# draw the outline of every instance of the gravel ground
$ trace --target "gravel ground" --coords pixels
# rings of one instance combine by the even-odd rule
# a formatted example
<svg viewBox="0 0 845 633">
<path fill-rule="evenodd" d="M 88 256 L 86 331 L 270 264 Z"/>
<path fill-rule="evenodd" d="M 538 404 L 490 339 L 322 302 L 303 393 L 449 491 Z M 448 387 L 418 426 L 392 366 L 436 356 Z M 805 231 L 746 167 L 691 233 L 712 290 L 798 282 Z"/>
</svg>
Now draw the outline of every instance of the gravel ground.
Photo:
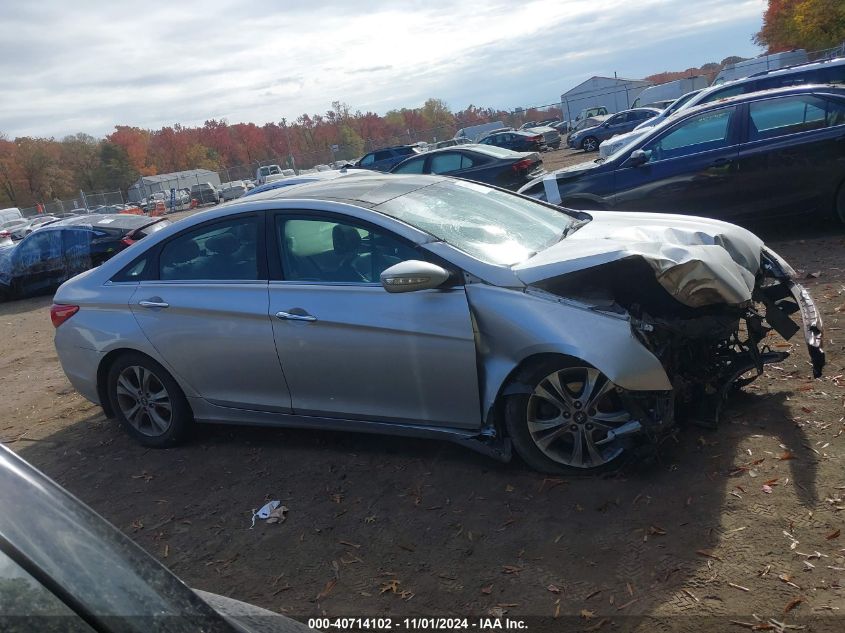
<svg viewBox="0 0 845 633">
<path fill-rule="evenodd" d="M 0 440 L 68 488 L 139 543 L 192 586 L 245 600 L 301 619 L 316 615 L 476 615 L 541 616 L 533 630 L 550 623 L 558 630 L 742 630 L 732 619 L 753 626 L 757 618 L 807 626 L 807 630 L 843 630 L 845 569 L 843 437 L 845 340 L 841 327 L 845 310 L 844 230 L 824 222 L 756 229 L 800 271 L 826 319 L 828 363 L 824 379 L 813 381 L 803 345 L 788 346 L 794 355 L 730 401 L 718 431 L 684 428 L 677 444 L 665 448 L 660 464 L 608 479 L 545 478 L 516 462 L 505 466 L 447 443 L 340 433 L 222 427 L 201 427 L 188 445 L 165 451 L 146 450 L 132 443 L 100 410 L 77 395 L 63 376 L 53 346 L 47 296 L 0 305 L 0 339 L 6 344 L 0 363 L 4 396 L 0 405 Z M 279 499 L 290 509 L 284 524 L 250 526 L 251 511 L 269 499 Z M 548 168 L 582 160 L 583 153 L 563 150 L 545 155 Z"/>
</svg>

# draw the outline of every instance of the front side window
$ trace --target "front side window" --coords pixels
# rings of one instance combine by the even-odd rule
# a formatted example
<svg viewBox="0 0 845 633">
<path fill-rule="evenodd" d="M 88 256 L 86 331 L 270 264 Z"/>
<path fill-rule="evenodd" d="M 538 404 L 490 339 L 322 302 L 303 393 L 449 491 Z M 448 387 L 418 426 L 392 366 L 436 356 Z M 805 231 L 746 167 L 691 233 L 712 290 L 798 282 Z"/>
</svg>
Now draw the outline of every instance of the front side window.
<svg viewBox="0 0 845 633">
<path fill-rule="evenodd" d="M 398 262 L 421 257 L 415 249 L 394 236 L 351 222 L 341 222 L 331 219 L 289 219 L 278 215 L 276 222 L 276 230 L 280 247 L 284 279 L 288 281 L 366 283 L 380 283 L 380 273 Z"/>
<path fill-rule="evenodd" d="M 159 279 L 165 280 L 258 280 L 258 225 L 256 217 L 232 219 L 203 226 L 179 235 L 165 244 L 159 256 Z"/>
<path fill-rule="evenodd" d="M 643 147 L 649 162 L 685 156 L 729 146 L 729 138 L 730 122 L 736 108 L 732 107 L 709 112 L 703 113 L 688 119 L 681 124 L 659 138 Z"/>
<path fill-rule="evenodd" d="M 15 269 L 21 271 L 51 261 L 62 258 L 62 244 L 61 231 L 48 231 L 32 234 L 19 245 L 15 252 Z"/>
<path fill-rule="evenodd" d="M 799 95 L 760 102 L 752 102 L 749 106 L 749 114 L 751 121 L 749 129 L 749 140 L 766 139 L 819 129 L 842 123 L 842 116 L 845 111 L 845 107 L 841 104 L 810 95 Z"/>
</svg>

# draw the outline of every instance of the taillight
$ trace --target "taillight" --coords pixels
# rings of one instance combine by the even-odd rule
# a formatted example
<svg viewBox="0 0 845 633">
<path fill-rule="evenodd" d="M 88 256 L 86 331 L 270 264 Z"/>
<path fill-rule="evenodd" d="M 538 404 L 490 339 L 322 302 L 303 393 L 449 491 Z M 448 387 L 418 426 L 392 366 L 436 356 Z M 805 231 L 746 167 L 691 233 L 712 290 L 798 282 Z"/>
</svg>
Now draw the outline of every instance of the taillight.
<svg viewBox="0 0 845 633">
<path fill-rule="evenodd" d="M 11 237 L 11 232 L 8 230 L 0 230 L 0 238 L 9 237 Z"/>
<path fill-rule="evenodd" d="M 130 246 L 136 242 L 138 240 L 135 240 L 127 236 L 121 239 L 121 243 L 125 246 Z"/>
<path fill-rule="evenodd" d="M 533 161 L 530 159 L 523 159 L 518 161 L 512 165 L 512 169 L 517 172 L 529 169 L 533 165 Z"/>
<path fill-rule="evenodd" d="M 79 311 L 79 306 L 59 304 L 53 304 L 50 310 L 50 314 L 53 325 L 57 328 Z"/>
<path fill-rule="evenodd" d="M 543 141 L 543 137 L 542 135 L 538 135 L 530 138 L 531 141 L 538 142 L 538 143 Z"/>
</svg>

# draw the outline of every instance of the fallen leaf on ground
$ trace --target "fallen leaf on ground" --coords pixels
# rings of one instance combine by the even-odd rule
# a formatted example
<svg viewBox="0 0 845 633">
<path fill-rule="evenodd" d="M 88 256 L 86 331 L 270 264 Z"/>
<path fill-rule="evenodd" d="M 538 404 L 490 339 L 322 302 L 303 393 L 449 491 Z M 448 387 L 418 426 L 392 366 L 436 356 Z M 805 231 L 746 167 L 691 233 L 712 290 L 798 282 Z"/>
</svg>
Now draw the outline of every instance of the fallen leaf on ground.
<svg viewBox="0 0 845 633">
<path fill-rule="evenodd" d="M 602 628 L 607 624 L 611 622 L 609 618 L 603 618 L 593 625 L 584 629 L 584 631 L 592 633 L 593 631 L 597 631 Z"/>
<path fill-rule="evenodd" d="M 383 584 L 380 589 L 380 593 L 383 594 L 387 592 L 397 593 L 400 581 L 393 579 Z"/>
<path fill-rule="evenodd" d="M 658 526 L 653 525 L 649 527 L 648 533 L 651 535 L 665 535 L 667 534 L 666 530 Z"/>
<path fill-rule="evenodd" d="M 771 494 L 773 490 L 773 489 L 771 486 L 767 485 L 763 485 L 762 488 L 762 492 L 766 493 L 767 494 Z"/>
<path fill-rule="evenodd" d="M 337 579 L 332 579 L 328 581 L 322 591 L 316 596 L 315 600 L 319 601 L 325 598 L 332 592 L 334 588 L 337 583 Z"/>
<path fill-rule="evenodd" d="M 701 549 L 696 551 L 696 553 L 702 556 L 710 558 L 721 561 L 723 559 L 716 555 L 711 551 L 709 550 Z"/>
<path fill-rule="evenodd" d="M 582 609 L 579 614 L 581 618 L 585 620 L 589 620 L 593 618 L 595 614 L 593 611 Z"/>
<path fill-rule="evenodd" d="M 486 595 L 490 595 L 492 592 L 493 586 L 491 583 L 491 585 L 484 587 L 481 588 L 481 593 Z"/>
<path fill-rule="evenodd" d="M 502 571 L 502 573 L 514 575 L 518 576 L 522 569 L 523 568 L 515 566 L 509 565 L 504 565 Z"/>
<path fill-rule="evenodd" d="M 795 459 L 795 455 L 790 451 L 787 450 L 778 457 L 779 460 L 790 460 Z"/>
<path fill-rule="evenodd" d="M 783 614 L 785 615 L 791 611 L 804 601 L 802 598 L 797 598 L 792 600 L 784 607 Z"/>
<path fill-rule="evenodd" d="M 561 592 L 560 588 L 553 584 L 551 584 L 547 586 L 547 590 L 553 593 L 557 594 L 561 593 Z"/>
<path fill-rule="evenodd" d="M 840 536 L 841 530 L 837 529 L 833 532 L 832 532 L 826 536 L 826 540 L 832 540 L 837 538 Z"/>
<path fill-rule="evenodd" d="M 764 482 L 764 485 L 773 486 L 777 485 L 777 483 L 779 480 L 779 478 L 774 478 Z"/>
</svg>

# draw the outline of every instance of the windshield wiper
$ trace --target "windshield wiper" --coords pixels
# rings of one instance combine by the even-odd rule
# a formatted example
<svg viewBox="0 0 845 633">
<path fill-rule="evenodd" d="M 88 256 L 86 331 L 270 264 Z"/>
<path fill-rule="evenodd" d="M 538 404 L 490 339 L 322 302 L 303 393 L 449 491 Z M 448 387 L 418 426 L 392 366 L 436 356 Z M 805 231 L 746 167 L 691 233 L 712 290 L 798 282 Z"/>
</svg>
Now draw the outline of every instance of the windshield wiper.
<svg viewBox="0 0 845 633">
<path fill-rule="evenodd" d="M 561 241 L 588 223 L 591 220 L 585 219 L 581 220 L 575 221 L 568 225 L 564 230 L 559 240 L 557 241 Z"/>
</svg>

